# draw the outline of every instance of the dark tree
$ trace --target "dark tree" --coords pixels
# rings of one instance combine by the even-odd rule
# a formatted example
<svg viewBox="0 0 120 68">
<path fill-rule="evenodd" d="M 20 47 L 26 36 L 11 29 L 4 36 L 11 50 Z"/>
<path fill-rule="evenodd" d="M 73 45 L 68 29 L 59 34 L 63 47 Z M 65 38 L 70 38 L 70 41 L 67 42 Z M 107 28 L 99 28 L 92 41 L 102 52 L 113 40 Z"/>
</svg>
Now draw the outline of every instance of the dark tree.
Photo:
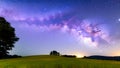
<svg viewBox="0 0 120 68">
<path fill-rule="evenodd" d="M 64 57 L 75 58 L 77 57 L 74 55 L 61 55 Z"/>
<path fill-rule="evenodd" d="M 50 52 L 50 55 L 59 56 L 60 56 L 60 53 L 54 50 Z"/>
<path fill-rule="evenodd" d="M 8 52 L 10 49 L 11 51 L 14 46 L 15 42 L 19 40 L 19 39 L 20 38 L 16 37 L 15 30 L 10 24 L 10 23 L 6 21 L 3 17 L 0 17 L 0 58 L 4 58 L 5 57 L 10 53 Z"/>
</svg>

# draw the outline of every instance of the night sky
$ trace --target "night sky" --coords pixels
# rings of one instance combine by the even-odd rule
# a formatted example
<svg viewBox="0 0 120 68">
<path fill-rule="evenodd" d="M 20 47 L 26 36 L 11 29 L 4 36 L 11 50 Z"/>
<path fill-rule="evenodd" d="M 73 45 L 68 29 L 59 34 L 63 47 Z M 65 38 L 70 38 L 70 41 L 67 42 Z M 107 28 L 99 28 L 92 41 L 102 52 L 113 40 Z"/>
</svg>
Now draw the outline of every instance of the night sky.
<svg viewBox="0 0 120 68">
<path fill-rule="evenodd" d="M 120 5 L 120 0 L 0 0 L 0 16 L 4 17 L 7 21 L 11 23 L 11 24 L 16 30 L 16 35 L 21 39 L 15 44 L 15 48 L 10 52 L 11 54 L 26 55 L 34 55 L 45 54 L 49 54 L 50 51 L 55 50 L 59 51 L 62 54 L 73 54 L 78 56 L 99 55 L 116 56 L 120 56 Z"/>
</svg>

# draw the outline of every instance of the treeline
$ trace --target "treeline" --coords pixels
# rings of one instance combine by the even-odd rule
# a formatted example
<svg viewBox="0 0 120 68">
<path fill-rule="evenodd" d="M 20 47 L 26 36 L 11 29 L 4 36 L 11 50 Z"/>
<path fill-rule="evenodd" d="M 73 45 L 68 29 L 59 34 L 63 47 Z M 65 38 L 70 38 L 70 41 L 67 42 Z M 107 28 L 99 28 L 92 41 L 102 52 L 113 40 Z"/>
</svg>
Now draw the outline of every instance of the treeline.
<svg viewBox="0 0 120 68">
<path fill-rule="evenodd" d="M 114 57 L 110 56 L 103 56 L 96 55 L 92 56 L 86 56 L 88 57 L 85 56 L 84 58 L 92 59 L 105 60 L 115 60 L 120 61 L 120 56 L 112 56 Z"/>
<path fill-rule="evenodd" d="M 13 58 L 19 58 L 23 56 L 17 55 L 5 55 L 7 56 L 2 57 L 4 56 L 1 57 L 0 55 L 0 59 L 4 59 Z"/>
<path fill-rule="evenodd" d="M 104 60 L 115 60 L 120 61 L 120 56 L 102 56 L 98 55 L 95 55 L 91 56 L 84 56 L 83 59 L 91 59 Z M 58 52 L 54 50 L 50 52 L 50 55 L 59 56 L 72 58 L 76 58 L 76 55 L 62 55 Z"/>
<path fill-rule="evenodd" d="M 72 58 L 76 58 L 76 56 L 74 55 L 62 55 L 57 51 L 54 50 L 50 52 L 50 55 L 57 56 L 67 57 Z"/>
</svg>

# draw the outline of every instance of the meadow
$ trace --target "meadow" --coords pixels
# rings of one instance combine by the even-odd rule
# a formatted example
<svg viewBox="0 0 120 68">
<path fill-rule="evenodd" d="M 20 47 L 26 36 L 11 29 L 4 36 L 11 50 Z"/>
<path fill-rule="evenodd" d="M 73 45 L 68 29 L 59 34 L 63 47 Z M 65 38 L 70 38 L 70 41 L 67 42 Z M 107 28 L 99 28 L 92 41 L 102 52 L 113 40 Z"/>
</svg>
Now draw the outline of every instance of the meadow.
<svg viewBox="0 0 120 68">
<path fill-rule="evenodd" d="M 120 68 L 120 61 L 117 61 L 103 60 L 87 59 L 74 58 L 70 58 L 57 56 L 41 55 L 37 56 L 28 56 L 20 58 L 6 59 L 1 59 L 0 62 L 0 68 Z"/>
</svg>

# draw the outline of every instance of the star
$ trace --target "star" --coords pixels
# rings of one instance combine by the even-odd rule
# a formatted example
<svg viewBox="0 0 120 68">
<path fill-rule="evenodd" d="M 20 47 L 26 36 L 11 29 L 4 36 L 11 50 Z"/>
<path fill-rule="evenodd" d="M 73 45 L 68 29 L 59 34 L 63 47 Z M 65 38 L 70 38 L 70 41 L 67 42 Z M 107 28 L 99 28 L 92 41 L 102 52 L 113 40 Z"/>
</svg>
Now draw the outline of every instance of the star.
<svg viewBox="0 0 120 68">
<path fill-rule="evenodd" d="M 120 18 L 118 20 L 120 23 Z"/>
</svg>

